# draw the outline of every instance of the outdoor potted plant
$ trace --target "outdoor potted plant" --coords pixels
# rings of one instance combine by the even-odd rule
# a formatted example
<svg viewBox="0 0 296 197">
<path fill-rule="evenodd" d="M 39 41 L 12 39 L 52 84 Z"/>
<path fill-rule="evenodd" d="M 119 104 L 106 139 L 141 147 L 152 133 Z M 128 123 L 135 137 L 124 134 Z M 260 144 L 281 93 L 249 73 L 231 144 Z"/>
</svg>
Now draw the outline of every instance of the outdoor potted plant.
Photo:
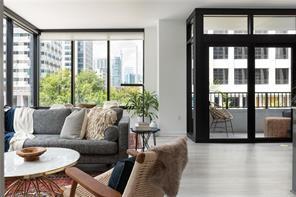
<svg viewBox="0 0 296 197">
<path fill-rule="evenodd" d="M 158 98 L 155 92 L 147 91 L 146 90 L 143 92 L 131 92 L 128 96 L 128 100 L 126 106 L 126 107 L 129 113 L 131 113 L 131 116 L 136 117 L 138 118 L 138 122 L 143 122 L 149 123 L 153 120 L 159 117 L 158 116 L 157 114 L 159 105 Z"/>
</svg>

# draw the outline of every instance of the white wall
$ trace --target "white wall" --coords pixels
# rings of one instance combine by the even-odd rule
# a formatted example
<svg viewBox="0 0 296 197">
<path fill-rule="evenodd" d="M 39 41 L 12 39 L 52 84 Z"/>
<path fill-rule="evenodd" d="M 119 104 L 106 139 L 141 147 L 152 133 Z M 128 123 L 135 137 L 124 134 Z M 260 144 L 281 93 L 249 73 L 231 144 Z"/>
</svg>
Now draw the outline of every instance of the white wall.
<svg viewBox="0 0 296 197">
<path fill-rule="evenodd" d="M 161 135 L 186 134 L 186 23 L 182 20 L 159 20 L 157 26 L 157 56 L 158 75 L 159 107 L 159 124 L 161 131 Z"/>
<path fill-rule="evenodd" d="M 154 26 L 146 27 L 145 30 L 145 40 L 144 47 L 145 59 L 144 57 L 145 65 L 145 74 L 144 78 L 145 84 L 145 88 L 146 90 L 158 92 L 158 75 L 157 56 L 157 27 L 156 25 Z"/>
<path fill-rule="evenodd" d="M 161 130 L 159 135 L 177 135 L 186 133 L 186 35 L 186 22 L 182 20 L 159 20 L 157 25 L 145 27 L 145 42 L 144 46 L 145 54 L 145 90 L 154 91 L 159 95 L 159 116 L 158 123 Z M 131 118 L 131 127 L 137 122 L 136 118 Z"/>
</svg>

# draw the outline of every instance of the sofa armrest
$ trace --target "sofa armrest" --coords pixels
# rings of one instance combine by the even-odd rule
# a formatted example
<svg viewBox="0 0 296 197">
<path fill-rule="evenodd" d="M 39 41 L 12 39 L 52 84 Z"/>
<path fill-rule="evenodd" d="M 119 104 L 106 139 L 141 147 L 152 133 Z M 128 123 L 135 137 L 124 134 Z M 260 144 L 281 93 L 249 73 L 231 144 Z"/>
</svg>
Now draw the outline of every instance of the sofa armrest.
<svg viewBox="0 0 296 197">
<path fill-rule="evenodd" d="M 119 131 L 118 141 L 119 155 L 119 159 L 123 158 L 127 158 L 129 156 L 126 154 L 127 148 L 128 150 L 129 138 L 130 122 L 130 118 L 127 116 L 123 116 L 118 125 Z"/>
<path fill-rule="evenodd" d="M 104 140 L 116 142 L 118 141 L 119 131 L 119 130 L 118 126 L 109 126 L 111 127 L 107 127 L 104 132 Z"/>
</svg>

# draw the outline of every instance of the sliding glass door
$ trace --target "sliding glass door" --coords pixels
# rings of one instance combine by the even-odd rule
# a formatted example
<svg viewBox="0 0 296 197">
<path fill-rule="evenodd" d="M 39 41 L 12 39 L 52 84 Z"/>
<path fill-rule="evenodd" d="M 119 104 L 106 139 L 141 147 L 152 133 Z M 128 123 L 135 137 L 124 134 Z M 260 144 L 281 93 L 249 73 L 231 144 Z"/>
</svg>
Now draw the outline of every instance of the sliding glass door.
<svg viewBox="0 0 296 197">
<path fill-rule="evenodd" d="M 256 127 L 255 125 L 256 133 L 256 138 L 291 138 L 291 70 L 291 47 L 255 47 L 255 106 L 256 112 L 255 117 Z"/>
<path fill-rule="evenodd" d="M 209 47 L 209 107 L 210 139 L 225 139 L 234 138 L 245 139 L 248 137 L 247 132 L 247 109 L 248 105 L 247 100 L 248 88 L 247 90 L 248 77 L 248 60 L 247 47 L 238 46 L 236 47 L 229 47 L 224 46 L 220 47 Z"/>
<path fill-rule="evenodd" d="M 292 128 L 291 119 L 291 105 L 292 83 L 295 78 L 292 74 L 293 70 L 293 58 L 292 47 L 288 47 L 284 45 L 281 47 L 227 46 L 206 46 L 205 49 L 209 52 L 206 56 L 208 64 L 209 94 L 208 93 L 209 105 L 209 128 L 208 135 L 210 140 L 229 140 L 230 142 L 234 140 L 251 141 L 266 139 L 273 140 L 286 140 L 291 139 L 291 132 Z M 247 101 L 252 98 L 252 102 Z"/>
</svg>

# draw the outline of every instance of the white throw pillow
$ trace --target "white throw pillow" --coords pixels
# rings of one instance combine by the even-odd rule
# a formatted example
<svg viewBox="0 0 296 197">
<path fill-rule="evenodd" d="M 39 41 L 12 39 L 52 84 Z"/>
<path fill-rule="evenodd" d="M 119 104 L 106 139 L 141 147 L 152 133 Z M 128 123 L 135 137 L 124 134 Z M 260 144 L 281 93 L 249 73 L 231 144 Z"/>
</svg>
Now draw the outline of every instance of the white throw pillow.
<svg viewBox="0 0 296 197">
<path fill-rule="evenodd" d="M 82 109 L 78 111 L 73 111 L 70 115 L 66 117 L 60 136 L 61 138 L 70 139 L 83 139 L 83 138 L 85 134 L 87 122 L 86 113 L 87 113 L 85 109 Z"/>
</svg>

